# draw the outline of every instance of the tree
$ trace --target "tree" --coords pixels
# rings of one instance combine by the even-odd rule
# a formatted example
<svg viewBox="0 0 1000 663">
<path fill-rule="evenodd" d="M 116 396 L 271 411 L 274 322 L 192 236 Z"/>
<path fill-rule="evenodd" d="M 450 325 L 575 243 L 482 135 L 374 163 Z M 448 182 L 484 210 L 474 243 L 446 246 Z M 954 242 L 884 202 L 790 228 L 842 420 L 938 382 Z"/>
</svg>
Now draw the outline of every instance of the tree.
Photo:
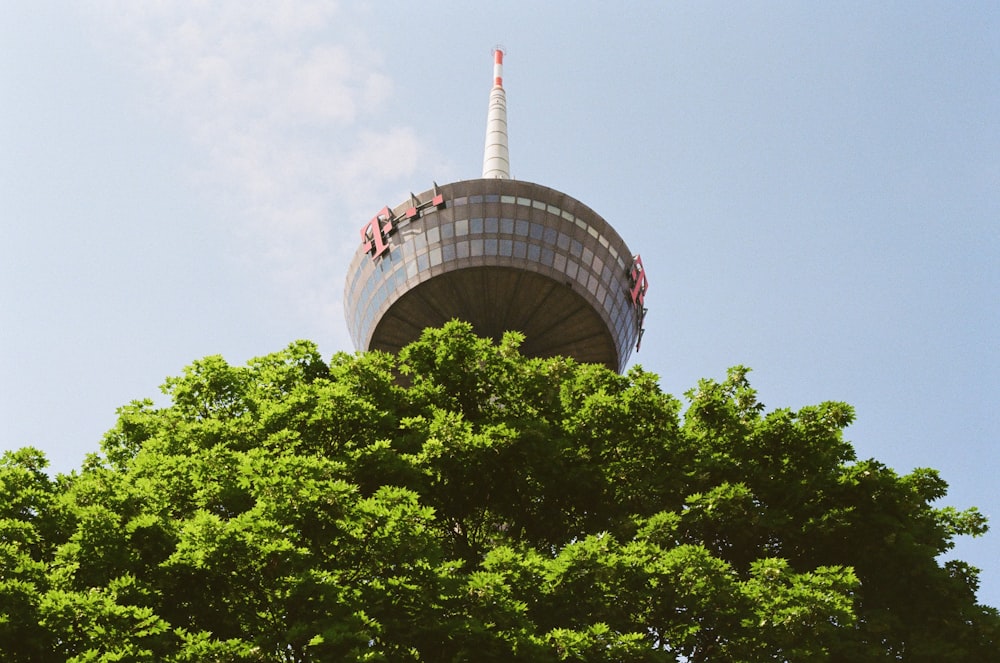
<svg viewBox="0 0 1000 663">
<path fill-rule="evenodd" d="M 217 356 L 198 361 L 164 385 L 168 407 L 141 400 L 121 408 L 116 426 L 78 472 L 49 479 L 42 454 L 30 448 L 5 455 L 0 463 L 0 643 L 6 660 L 23 661 L 417 661 L 996 661 L 1000 633 L 998 612 L 976 603 L 976 569 L 960 562 L 937 562 L 956 536 L 987 531 L 978 511 L 932 507 L 947 487 L 934 470 L 920 469 L 902 477 L 874 460 L 857 460 L 842 434 L 854 414 L 843 402 L 766 413 L 740 367 L 720 382 L 705 380 L 686 395 L 688 406 L 660 391 L 655 376 L 635 367 L 624 375 L 563 358 L 527 359 L 519 354 L 520 335 L 510 333 L 495 345 L 456 321 L 424 335 L 398 354 L 335 355 L 327 364 L 306 341 L 236 368 Z"/>
</svg>

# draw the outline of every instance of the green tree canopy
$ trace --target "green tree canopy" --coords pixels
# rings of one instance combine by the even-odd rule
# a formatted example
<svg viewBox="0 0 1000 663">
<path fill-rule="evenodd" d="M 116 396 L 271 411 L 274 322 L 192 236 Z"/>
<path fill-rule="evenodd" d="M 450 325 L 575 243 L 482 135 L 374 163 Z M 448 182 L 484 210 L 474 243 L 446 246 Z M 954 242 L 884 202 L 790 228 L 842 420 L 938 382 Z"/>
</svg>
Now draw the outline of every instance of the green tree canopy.
<svg viewBox="0 0 1000 663">
<path fill-rule="evenodd" d="M 32 448 L 5 454 L 0 462 L 0 650 L 9 661 L 885 661 L 997 661 L 1000 627 L 997 610 L 976 604 L 977 570 L 962 562 L 938 562 L 957 536 L 987 531 L 978 511 L 933 507 L 947 486 L 934 470 L 919 469 L 902 476 L 874 460 L 858 460 L 842 434 L 854 413 L 844 402 L 765 412 L 741 367 L 730 370 L 724 381 L 703 380 L 680 401 L 661 392 L 655 376 L 635 367 L 625 375 L 562 358 L 527 359 L 517 352 L 521 338 L 512 332 L 497 343 L 475 337 L 466 324 L 450 322 L 394 355 L 338 354 L 327 364 L 306 341 L 236 368 L 217 356 L 197 361 L 163 386 L 170 405 L 141 401 L 120 408 L 117 424 L 78 472 L 50 478 L 43 455 Z"/>
</svg>

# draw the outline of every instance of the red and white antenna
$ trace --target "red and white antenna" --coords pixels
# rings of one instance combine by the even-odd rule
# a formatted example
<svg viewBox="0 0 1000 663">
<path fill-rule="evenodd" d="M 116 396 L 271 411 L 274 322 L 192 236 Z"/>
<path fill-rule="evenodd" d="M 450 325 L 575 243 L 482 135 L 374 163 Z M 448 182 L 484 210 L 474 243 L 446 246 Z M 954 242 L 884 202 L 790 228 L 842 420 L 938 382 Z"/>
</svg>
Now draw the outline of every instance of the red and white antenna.
<svg viewBox="0 0 1000 663">
<path fill-rule="evenodd" d="M 510 179 L 510 169 L 508 145 L 506 102 L 505 92 L 503 87 L 502 74 L 504 50 L 498 45 L 493 51 L 494 60 L 493 75 L 494 81 L 490 94 L 482 178 Z"/>
</svg>

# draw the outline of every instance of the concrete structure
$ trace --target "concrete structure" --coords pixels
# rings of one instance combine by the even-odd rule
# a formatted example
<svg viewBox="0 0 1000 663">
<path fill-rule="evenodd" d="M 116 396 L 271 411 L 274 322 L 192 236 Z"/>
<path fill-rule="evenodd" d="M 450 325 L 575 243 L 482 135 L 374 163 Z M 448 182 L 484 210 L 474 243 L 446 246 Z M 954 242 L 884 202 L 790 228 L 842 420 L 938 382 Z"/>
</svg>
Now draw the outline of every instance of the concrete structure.
<svg viewBox="0 0 1000 663">
<path fill-rule="evenodd" d="M 348 270 L 345 297 L 346 320 L 356 348 L 394 352 L 415 339 L 427 326 L 439 326 L 453 318 L 468 320 L 480 335 L 498 338 L 507 330 L 518 330 L 527 337 L 521 351 L 530 356 L 564 355 L 622 371 L 633 348 L 641 341 L 647 280 L 640 257 L 633 255 L 616 231 L 593 210 L 570 196 L 541 185 L 509 179 L 505 100 L 502 85 L 502 52 L 495 59 L 484 164 L 484 178 L 436 186 L 392 208 L 385 207 L 362 227 L 360 246 Z"/>
</svg>

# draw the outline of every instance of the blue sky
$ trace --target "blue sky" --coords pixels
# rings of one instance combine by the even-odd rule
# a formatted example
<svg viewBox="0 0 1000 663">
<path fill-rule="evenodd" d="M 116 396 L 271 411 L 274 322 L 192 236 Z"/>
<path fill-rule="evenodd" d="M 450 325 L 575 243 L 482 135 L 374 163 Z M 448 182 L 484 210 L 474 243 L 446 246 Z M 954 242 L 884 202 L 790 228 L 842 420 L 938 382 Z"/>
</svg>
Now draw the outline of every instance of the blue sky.
<svg viewBox="0 0 1000 663">
<path fill-rule="evenodd" d="M 282 2 L 38 2 L 8 4 L 0 32 L 0 448 L 36 445 L 47 452 L 56 471 L 72 471 L 114 423 L 116 408 L 136 398 L 158 397 L 158 385 L 196 358 L 219 353 L 235 364 L 309 337 L 327 354 L 351 349 L 342 314 L 343 278 L 361 224 L 377 209 L 438 183 L 479 176 L 494 43 L 504 43 L 513 175 L 566 191 L 602 214 L 644 260 L 650 278 L 648 332 L 635 362 L 660 375 L 664 389 L 679 395 L 703 377 L 722 377 L 728 365 L 745 364 L 769 409 L 842 399 L 856 406 L 859 420 L 847 432 L 861 457 L 874 457 L 902 472 L 929 465 L 952 485 L 942 504 L 979 507 L 1000 526 L 1000 491 L 996 487 L 1000 409 L 1000 10 L 994 2 L 942 3 L 534 3 Z M 1000 528 L 982 538 L 961 540 L 954 554 L 983 568 L 981 601 L 1000 606 Z"/>
</svg>

